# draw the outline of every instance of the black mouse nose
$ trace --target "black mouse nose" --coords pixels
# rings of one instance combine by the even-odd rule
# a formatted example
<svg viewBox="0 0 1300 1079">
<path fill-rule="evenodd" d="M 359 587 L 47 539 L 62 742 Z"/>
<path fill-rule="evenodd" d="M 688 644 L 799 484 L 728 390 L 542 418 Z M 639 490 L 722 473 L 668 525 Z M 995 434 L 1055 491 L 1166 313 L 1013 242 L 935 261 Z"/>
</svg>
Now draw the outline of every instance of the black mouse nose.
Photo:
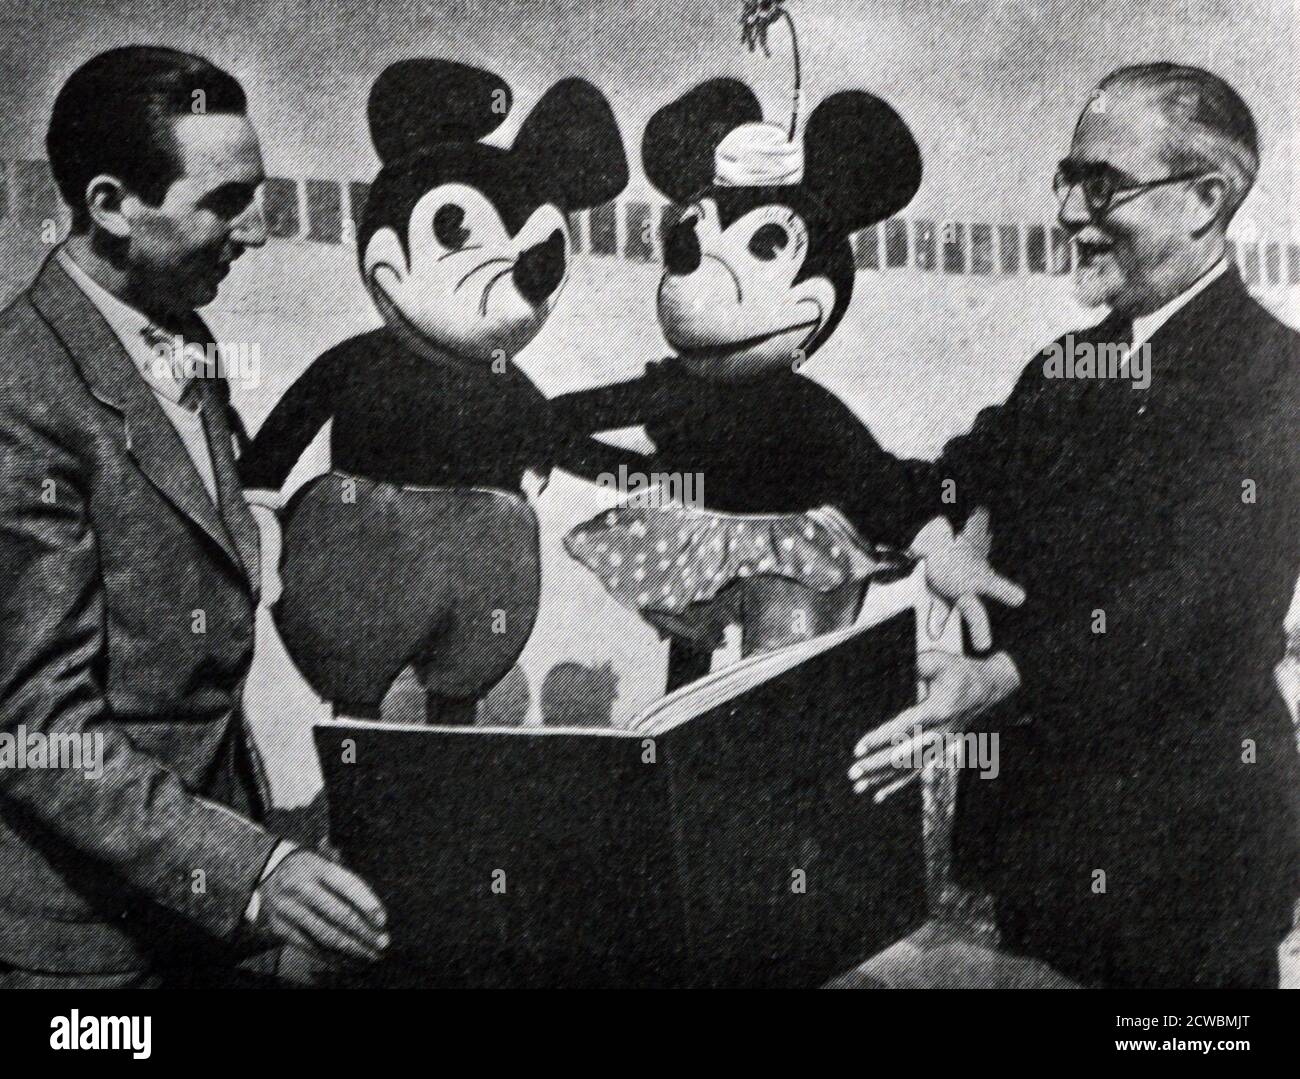
<svg viewBox="0 0 1300 1079">
<path fill-rule="evenodd" d="M 565 242 L 562 230 L 556 229 L 548 239 L 526 250 L 517 258 L 513 271 L 514 282 L 521 295 L 531 304 L 538 305 L 553 293 L 563 280 L 566 264 Z"/>
<path fill-rule="evenodd" d="M 699 267 L 701 260 L 701 251 L 695 228 L 695 222 L 693 218 L 676 223 L 669 231 L 664 247 L 664 255 L 665 267 L 670 274 L 685 275 L 692 273 Z"/>
</svg>

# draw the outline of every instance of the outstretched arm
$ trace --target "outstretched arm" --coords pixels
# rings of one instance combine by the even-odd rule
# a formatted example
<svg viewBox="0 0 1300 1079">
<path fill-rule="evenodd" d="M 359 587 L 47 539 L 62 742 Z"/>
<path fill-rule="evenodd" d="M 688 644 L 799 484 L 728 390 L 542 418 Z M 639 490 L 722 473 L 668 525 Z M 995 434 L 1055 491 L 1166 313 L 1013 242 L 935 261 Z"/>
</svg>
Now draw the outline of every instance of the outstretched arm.
<svg viewBox="0 0 1300 1079">
<path fill-rule="evenodd" d="M 618 477 L 620 465 L 629 472 L 635 472 L 645 467 L 648 458 L 644 455 L 580 434 L 568 434 L 560 441 L 554 464 L 575 476 L 595 482 L 602 482 L 607 477 Z"/>
<path fill-rule="evenodd" d="M 653 381 L 639 378 L 567 394 L 551 399 L 549 403 L 561 434 L 555 464 L 572 474 L 598 483 L 602 476 L 616 476 L 621 465 L 631 472 L 643 468 L 648 460 L 646 456 L 590 437 L 594 433 L 641 425 L 654 417 L 656 390 Z"/>
<path fill-rule="evenodd" d="M 278 491 L 310 442 L 334 411 L 340 384 L 345 373 L 343 361 L 336 349 L 319 357 L 289 388 L 263 423 L 239 463 L 241 481 L 246 489 Z"/>
<path fill-rule="evenodd" d="M 653 381 L 642 376 L 635 379 L 562 395 L 552 399 L 550 403 L 561 423 L 570 429 L 587 434 L 624 428 L 642 424 L 655 417 L 654 405 L 658 391 Z"/>
<path fill-rule="evenodd" d="M 866 539 L 908 549 L 925 560 L 928 587 L 951 605 L 965 623 L 973 645 L 979 649 L 989 648 L 993 639 L 984 603 L 991 599 L 1002 605 L 1019 606 L 1025 600 L 1024 591 L 989 567 L 993 531 L 1008 516 L 1003 508 L 1023 483 L 1023 464 L 1041 463 L 1025 444 L 1026 436 L 1054 429 L 1048 411 L 1052 402 L 1045 392 L 1039 363 L 1028 364 L 1006 403 L 982 409 L 969 432 L 951 439 L 935 462 L 894 458 L 869 440 L 854 456 L 860 463 L 852 471 L 865 477 L 852 504 L 845 509 Z M 933 636 L 942 634 L 942 623 L 931 627 Z"/>
<path fill-rule="evenodd" d="M 1050 432 L 1053 425 L 1048 413 L 1051 401 L 1045 390 L 1040 363 L 1036 360 L 1026 366 L 1006 402 L 981 409 L 968 433 L 951 438 L 935 461 L 896 459 L 892 472 L 895 488 L 886 520 L 892 524 L 892 535 L 870 536 L 874 540 L 906 546 L 912 543 L 923 526 L 941 516 L 957 531 L 981 505 L 990 511 L 994 530 L 999 524 L 1001 503 L 1019 487 L 1021 467 L 1027 456 L 1023 432 Z"/>
</svg>

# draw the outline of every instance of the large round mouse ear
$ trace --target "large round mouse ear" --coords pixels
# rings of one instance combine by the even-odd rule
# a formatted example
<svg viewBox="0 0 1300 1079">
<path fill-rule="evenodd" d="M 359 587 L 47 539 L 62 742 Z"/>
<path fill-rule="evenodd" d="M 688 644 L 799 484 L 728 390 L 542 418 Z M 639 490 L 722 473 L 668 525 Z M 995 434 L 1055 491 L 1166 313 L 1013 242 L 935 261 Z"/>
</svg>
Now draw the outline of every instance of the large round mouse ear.
<svg viewBox="0 0 1300 1079">
<path fill-rule="evenodd" d="M 396 62 L 383 71 L 372 88 L 369 99 L 368 114 L 371 137 L 381 161 L 387 163 L 435 143 L 452 141 L 475 142 L 495 130 L 507 116 L 511 102 L 510 88 L 501 78 L 483 70 L 448 60 L 416 58 Z"/>
<path fill-rule="evenodd" d="M 838 226 L 848 233 L 895 215 L 909 203 L 919 188 L 922 175 L 921 153 L 906 123 L 888 103 L 864 91 L 846 91 L 829 96 L 814 110 L 804 131 L 805 184 L 820 196 Z"/>
<path fill-rule="evenodd" d="M 762 106 L 751 89 L 736 79 L 714 79 L 701 85 L 656 112 L 649 121 L 642 140 L 642 159 L 646 175 L 655 188 L 676 202 L 686 201 L 709 184 L 714 176 L 714 153 L 719 143 L 729 132 L 743 124 L 763 120 Z"/>
<path fill-rule="evenodd" d="M 625 149 L 613 111 L 603 94 L 589 82 L 576 78 L 559 81 L 542 98 L 523 123 L 510 152 L 526 167 L 532 187 L 565 211 L 584 209 L 609 201 L 622 191 L 628 182 L 628 167 Z"/>
</svg>

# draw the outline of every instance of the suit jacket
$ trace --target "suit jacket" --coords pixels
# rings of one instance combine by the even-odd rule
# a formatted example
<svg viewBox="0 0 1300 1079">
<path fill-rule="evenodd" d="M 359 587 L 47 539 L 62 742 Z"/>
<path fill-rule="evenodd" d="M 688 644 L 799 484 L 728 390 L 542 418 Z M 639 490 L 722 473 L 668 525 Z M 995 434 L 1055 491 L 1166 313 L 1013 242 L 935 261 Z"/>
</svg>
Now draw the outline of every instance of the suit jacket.
<svg viewBox="0 0 1300 1079">
<path fill-rule="evenodd" d="M 949 443 L 937 463 L 905 465 L 897 503 L 881 510 L 897 542 L 907 542 L 924 520 L 942 511 L 959 524 L 977 504 L 991 507 L 994 567 L 1026 587 L 1029 601 L 1018 611 L 995 610 L 995 646 L 1010 653 L 1023 676 L 1021 692 L 982 722 L 1000 735 L 1001 776 L 993 781 L 962 775 L 955 840 L 959 869 L 996 893 L 1008 942 L 1085 981 L 1130 986 L 1276 985 L 1275 953 L 1300 890 L 1296 809 L 1300 788 L 1295 741 L 1271 672 L 1283 649 L 1282 624 L 1300 564 L 1300 338 L 1253 302 L 1232 270 L 1174 315 L 1151 339 L 1152 382 L 1143 392 L 1128 383 L 1047 379 L 1041 355 L 1027 367 L 1006 404 L 982 411 L 970 433 Z M 947 480 L 956 481 L 956 502 L 942 501 Z M 1105 324 L 1075 341 L 1106 337 Z"/>
<path fill-rule="evenodd" d="M 241 692 L 252 657 L 258 534 L 241 496 L 231 446 L 236 432 L 225 382 L 203 379 L 203 407 L 222 508 L 215 507 L 177 434 L 101 314 L 52 258 L 28 290 L 0 314 L 0 734 L 101 737 L 103 774 L 96 779 L 77 769 L 0 769 L 0 963 L 54 973 L 127 971 L 185 963 L 235 937 L 256 882 L 277 839 L 257 824 L 266 790 L 240 709 Z"/>
</svg>

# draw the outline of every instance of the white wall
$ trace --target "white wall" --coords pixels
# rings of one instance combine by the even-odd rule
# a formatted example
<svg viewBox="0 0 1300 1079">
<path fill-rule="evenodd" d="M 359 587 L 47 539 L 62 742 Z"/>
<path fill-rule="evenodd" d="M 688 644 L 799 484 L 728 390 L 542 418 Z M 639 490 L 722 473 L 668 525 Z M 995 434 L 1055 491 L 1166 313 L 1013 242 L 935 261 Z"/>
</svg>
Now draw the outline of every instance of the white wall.
<svg viewBox="0 0 1300 1079">
<path fill-rule="evenodd" d="M 773 30 L 771 61 L 744 52 L 739 33 L 740 0 L 663 0 L 648 5 L 615 0 L 235 0 L 209 5 L 182 0 L 0 0 L 0 155 L 38 156 L 52 95 L 71 69 L 98 50 L 132 42 L 167 44 L 204 53 L 242 78 L 266 142 L 271 172 L 369 180 L 375 167 L 363 118 L 368 87 L 387 62 L 410 55 L 443 55 L 494 68 L 514 86 L 517 103 L 507 133 L 552 82 L 567 75 L 587 76 L 609 93 L 634 153 L 652 110 L 704 78 L 731 73 L 751 81 L 774 117 L 785 113 L 789 55 L 784 30 Z M 884 94 L 913 125 L 925 156 L 926 180 L 912 212 L 941 219 L 1040 219 L 1053 212 L 1048 184 L 1080 109 L 1100 76 L 1122 64 L 1163 58 L 1199 64 L 1223 74 L 1245 95 L 1260 123 L 1265 161 L 1258 191 L 1243 212 L 1265 232 L 1288 232 L 1296 216 L 1294 173 L 1300 113 L 1292 0 L 1010 0 L 787 0 L 801 32 L 808 106 L 840 88 L 859 87 Z M 635 163 L 634 190 L 644 187 Z"/>
</svg>

